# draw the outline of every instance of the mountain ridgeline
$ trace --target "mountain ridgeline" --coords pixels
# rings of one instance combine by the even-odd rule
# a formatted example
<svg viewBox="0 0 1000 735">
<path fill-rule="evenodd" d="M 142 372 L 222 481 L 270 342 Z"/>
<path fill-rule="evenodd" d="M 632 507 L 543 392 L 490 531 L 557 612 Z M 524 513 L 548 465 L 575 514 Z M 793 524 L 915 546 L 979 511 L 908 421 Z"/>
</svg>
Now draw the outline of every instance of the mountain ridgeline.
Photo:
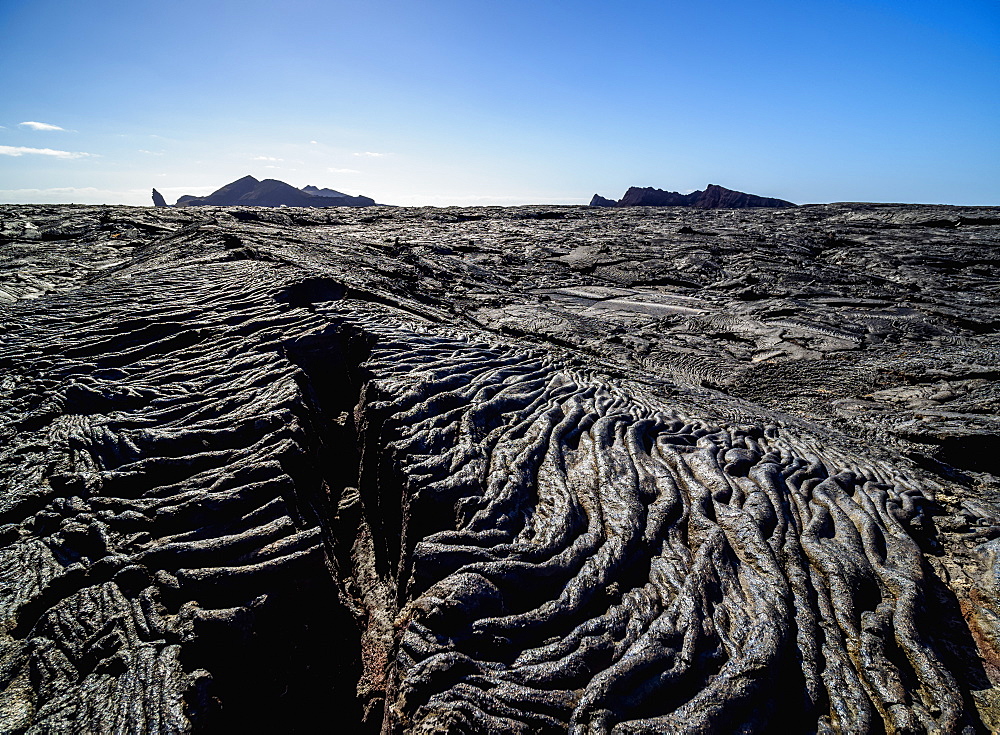
<svg viewBox="0 0 1000 735">
<path fill-rule="evenodd" d="M 348 206 L 355 207 L 372 206 L 376 204 L 373 199 L 363 196 L 350 196 L 328 188 L 320 189 L 312 185 L 299 189 L 279 180 L 272 179 L 258 180 L 248 175 L 222 187 L 208 196 L 198 197 L 187 195 L 181 196 L 174 206 L 180 207 L 197 206 L 252 206 L 275 207 L 283 206 L 302 207 L 313 207 Z M 157 200 L 157 193 L 154 189 L 154 205 L 163 206 Z"/>
<path fill-rule="evenodd" d="M 705 190 L 684 194 L 647 187 L 630 187 L 622 198 L 617 201 L 608 199 L 595 194 L 589 206 L 610 207 L 649 206 L 682 206 L 706 209 L 729 208 L 772 208 L 795 207 L 794 203 L 780 199 L 764 197 L 728 189 L 711 183 Z"/>
</svg>

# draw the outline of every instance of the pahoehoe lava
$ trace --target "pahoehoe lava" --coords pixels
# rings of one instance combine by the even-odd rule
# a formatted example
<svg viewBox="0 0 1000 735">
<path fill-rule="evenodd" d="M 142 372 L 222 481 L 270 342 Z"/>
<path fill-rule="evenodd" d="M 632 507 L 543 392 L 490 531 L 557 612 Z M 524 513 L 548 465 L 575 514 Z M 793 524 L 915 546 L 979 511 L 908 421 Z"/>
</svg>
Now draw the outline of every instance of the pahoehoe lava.
<svg viewBox="0 0 1000 735">
<path fill-rule="evenodd" d="M 0 730 L 14 733 L 314 732 L 318 722 L 357 732 L 793 733 L 977 733 L 1000 729 L 1000 463 L 1000 271 L 1000 210 L 988 208 L 839 204 L 768 210 L 548 207 L 445 209 L 148 208 L 0 206 Z"/>
</svg>

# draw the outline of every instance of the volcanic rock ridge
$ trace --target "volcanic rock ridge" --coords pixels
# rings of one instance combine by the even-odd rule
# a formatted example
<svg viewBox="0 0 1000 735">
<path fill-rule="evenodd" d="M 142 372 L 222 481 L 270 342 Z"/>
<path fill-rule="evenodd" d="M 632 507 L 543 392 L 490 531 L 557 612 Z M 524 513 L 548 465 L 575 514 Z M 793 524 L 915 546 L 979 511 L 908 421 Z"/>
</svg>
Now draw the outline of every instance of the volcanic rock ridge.
<svg viewBox="0 0 1000 735">
<path fill-rule="evenodd" d="M 532 207 L 451 209 L 353 208 L 1 206 L 0 221 L 0 731 L 7 733 L 316 732 L 318 722 L 359 733 L 983 733 L 1000 731 L 1000 209 L 843 204 L 766 209 Z M 231 185 L 237 199 L 258 186 L 246 180 Z"/>
<path fill-rule="evenodd" d="M 762 197 L 725 188 L 711 183 L 705 190 L 684 194 L 652 188 L 630 187 L 621 200 L 614 201 L 595 194 L 590 203 L 591 207 L 667 206 L 681 206 L 707 209 L 722 208 L 773 208 L 796 207 L 792 202 L 774 198 Z"/>
<path fill-rule="evenodd" d="M 331 189 L 320 189 L 312 185 L 298 189 L 284 182 L 274 179 L 267 179 L 260 181 L 248 175 L 222 187 L 208 196 L 202 197 L 184 195 L 179 198 L 174 206 L 178 207 L 201 206 L 327 207 L 334 206 L 341 207 L 345 206 L 358 207 L 375 206 L 375 200 L 364 196 L 349 196 Z M 159 193 L 154 190 L 153 199 L 155 206 L 163 206 L 156 201 Z"/>
</svg>

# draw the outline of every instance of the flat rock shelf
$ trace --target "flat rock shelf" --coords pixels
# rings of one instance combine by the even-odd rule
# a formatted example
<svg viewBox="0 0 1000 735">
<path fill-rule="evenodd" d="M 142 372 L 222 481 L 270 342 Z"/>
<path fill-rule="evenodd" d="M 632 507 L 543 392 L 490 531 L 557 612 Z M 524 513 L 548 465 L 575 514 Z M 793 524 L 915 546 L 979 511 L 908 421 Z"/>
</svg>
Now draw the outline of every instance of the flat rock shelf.
<svg viewBox="0 0 1000 735">
<path fill-rule="evenodd" d="M 770 210 L 569 207 L 300 209 L 1 206 L 0 219 L 0 731 L 14 733 L 346 732 L 377 733 L 986 733 L 1000 725 L 1000 209 L 839 203 Z"/>
</svg>

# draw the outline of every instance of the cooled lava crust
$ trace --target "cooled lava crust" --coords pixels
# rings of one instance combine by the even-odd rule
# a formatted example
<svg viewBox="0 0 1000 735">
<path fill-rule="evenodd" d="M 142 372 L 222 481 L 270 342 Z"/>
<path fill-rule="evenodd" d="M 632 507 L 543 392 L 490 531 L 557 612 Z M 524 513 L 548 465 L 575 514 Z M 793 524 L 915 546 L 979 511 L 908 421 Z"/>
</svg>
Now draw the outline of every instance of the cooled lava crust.
<svg viewBox="0 0 1000 735">
<path fill-rule="evenodd" d="M 0 216 L 0 731 L 14 733 L 353 732 L 539 733 L 972 733 L 1000 729 L 1000 613 L 997 570 L 1000 546 L 1000 209 L 842 204 L 771 210 L 648 208 L 304 209 L 3 206 Z"/>
</svg>

